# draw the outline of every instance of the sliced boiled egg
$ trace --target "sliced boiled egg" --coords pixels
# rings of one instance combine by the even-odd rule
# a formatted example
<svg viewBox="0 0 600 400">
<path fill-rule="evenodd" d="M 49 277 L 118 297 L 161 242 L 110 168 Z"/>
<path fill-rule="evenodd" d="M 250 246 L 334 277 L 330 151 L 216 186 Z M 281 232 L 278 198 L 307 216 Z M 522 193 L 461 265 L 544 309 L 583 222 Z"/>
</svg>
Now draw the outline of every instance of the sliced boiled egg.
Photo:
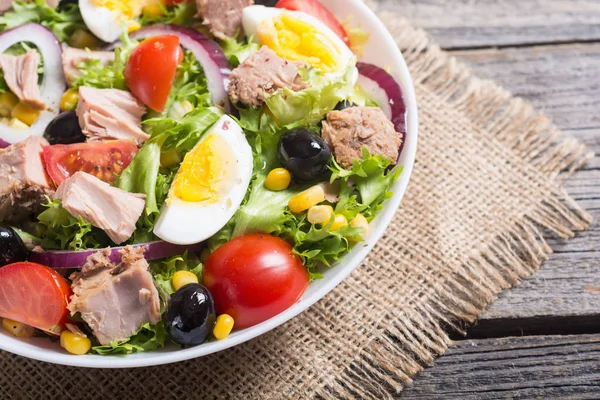
<svg viewBox="0 0 600 400">
<path fill-rule="evenodd" d="M 227 116 L 223 116 L 184 158 L 171 186 L 169 193 L 154 229 L 154 234 L 161 239 L 171 243 L 183 245 L 198 243 L 209 238 L 219 231 L 233 216 L 244 198 L 252 176 L 253 166 L 252 150 L 242 130 L 234 120 Z"/>
<path fill-rule="evenodd" d="M 339 76 L 346 71 L 349 64 L 353 62 L 354 56 L 352 52 L 344 42 L 328 27 L 318 19 L 303 12 L 254 5 L 244 8 L 242 20 L 245 33 L 250 36 L 258 43 L 266 46 L 273 50 L 277 55 L 288 60 L 302 62 L 314 66 L 330 76 Z"/>
<path fill-rule="evenodd" d="M 79 6 L 81 14 L 86 25 L 92 33 L 105 42 L 112 42 L 118 39 L 125 29 L 130 31 L 139 26 L 136 20 L 141 15 L 142 11 L 148 0 L 79 0 Z"/>
</svg>

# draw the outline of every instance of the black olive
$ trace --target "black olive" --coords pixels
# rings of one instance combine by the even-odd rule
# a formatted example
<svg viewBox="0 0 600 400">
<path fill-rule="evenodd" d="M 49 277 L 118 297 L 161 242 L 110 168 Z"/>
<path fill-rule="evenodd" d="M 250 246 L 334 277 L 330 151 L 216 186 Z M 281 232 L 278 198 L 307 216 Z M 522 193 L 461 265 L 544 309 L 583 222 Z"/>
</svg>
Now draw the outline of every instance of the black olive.
<svg viewBox="0 0 600 400">
<path fill-rule="evenodd" d="M 189 346 L 198 345 L 204 342 L 212 331 L 216 318 L 214 301 L 208 289 L 199 284 L 188 284 L 181 288 L 172 295 L 169 301 L 165 315 L 165 327 L 171 338 L 175 342 L 185 346 Z"/>
<path fill-rule="evenodd" d="M 255 4 L 259 5 L 263 5 L 269 7 L 274 7 L 278 1 L 279 0 L 255 0 Z"/>
<path fill-rule="evenodd" d="M 58 144 L 69 144 L 83 142 L 87 139 L 82 132 L 79 123 L 78 118 L 75 111 L 68 111 L 60 114 L 51 121 L 45 129 L 44 136 L 51 145 Z"/>
<path fill-rule="evenodd" d="M 290 172 L 297 182 L 304 183 L 326 179 L 329 171 L 328 166 L 331 160 L 332 155 L 331 150 L 327 143 L 318 135 L 304 128 L 297 128 L 287 132 L 279 142 L 278 151 L 279 160 Z"/>
<path fill-rule="evenodd" d="M 0 225 L 0 267 L 13 263 L 18 262 L 26 261 L 28 255 L 28 251 L 19 235 L 10 226 Z"/>
<path fill-rule="evenodd" d="M 347 100 L 342 100 L 336 105 L 335 110 L 340 111 L 341 111 L 348 108 L 357 107 L 357 105 Z"/>
</svg>

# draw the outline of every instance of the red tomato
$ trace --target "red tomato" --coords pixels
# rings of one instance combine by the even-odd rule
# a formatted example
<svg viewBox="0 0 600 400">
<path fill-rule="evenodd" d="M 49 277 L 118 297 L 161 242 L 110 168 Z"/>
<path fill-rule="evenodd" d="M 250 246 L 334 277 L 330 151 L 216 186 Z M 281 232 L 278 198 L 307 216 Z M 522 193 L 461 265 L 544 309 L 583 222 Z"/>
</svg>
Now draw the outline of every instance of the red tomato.
<svg viewBox="0 0 600 400">
<path fill-rule="evenodd" d="M 183 54 L 178 37 L 173 35 L 164 35 L 149 38 L 140 43 L 133 51 L 125 67 L 125 80 L 132 93 L 142 102 L 155 111 L 162 112 L 167 102 L 175 76 L 177 67 L 183 59 Z"/>
<path fill-rule="evenodd" d="M 68 315 L 67 304 L 72 293 L 68 282 L 55 271 L 43 265 L 29 262 L 19 262 L 0 267 L 0 317 L 17 321 L 54 334 L 59 334 Z"/>
<path fill-rule="evenodd" d="M 298 256 L 292 253 L 292 246 L 281 238 L 266 234 L 253 234 L 236 238 L 219 247 L 207 260 L 203 274 L 203 283 L 212 294 L 218 314 L 227 313 L 235 319 L 235 328 L 244 328 L 258 324 L 282 312 L 297 302 L 309 285 L 309 275 Z"/>
<path fill-rule="evenodd" d="M 276 7 L 295 11 L 302 11 L 318 19 L 328 26 L 338 36 L 343 40 L 346 45 L 350 46 L 350 42 L 347 34 L 341 23 L 338 20 L 319 0 L 279 0 L 276 5 Z"/>
<path fill-rule="evenodd" d="M 138 148 L 134 142 L 127 140 L 116 140 L 112 141 L 80 143 L 67 145 L 59 145 L 47 146 L 43 148 L 43 158 L 48 174 L 57 186 L 75 173 L 80 171 L 89 173 L 106 182 L 113 182 L 116 174 L 120 174 L 130 163 Z"/>
</svg>

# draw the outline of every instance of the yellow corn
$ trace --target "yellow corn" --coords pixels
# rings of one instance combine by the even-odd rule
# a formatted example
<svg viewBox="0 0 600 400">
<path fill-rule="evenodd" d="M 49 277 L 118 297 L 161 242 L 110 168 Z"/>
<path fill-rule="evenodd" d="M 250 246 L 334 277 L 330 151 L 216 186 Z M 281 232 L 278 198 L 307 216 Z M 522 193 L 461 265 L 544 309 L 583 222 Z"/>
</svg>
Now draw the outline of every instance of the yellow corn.
<svg viewBox="0 0 600 400">
<path fill-rule="evenodd" d="M 334 211 L 332 207 L 328 205 L 317 205 L 312 207 L 308 211 L 307 218 L 310 223 L 314 225 L 318 224 L 323 225 L 327 225 L 334 215 Z"/>
<path fill-rule="evenodd" d="M 198 277 L 193 273 L 189 271 L 181 270 L 182 271 L 177 271 L 174 275 L 172 279 L 172 283 L 175 290 L 178 290 L 184 286 L 188 284 L 197 283 L 199 282 Z"/>
<path fill-rule="evenodd" d="M 2 322 L 3 328 L 11 334 L 16 337 L 21 338 L 29 338 L 33 336 L 35 329 L 28 325 L 15 321 L 5 318 Z"/>
<path fill-rule="evenodd" d="M 291 182 L 291 173 L 287 170 L 283 168 L 278 168 L 271 170 L 266 179 L 265 184 L 266 188 L 272 191 L 279 191 L 284 190 L 288 188 Z"/>
<path fill-rule="evenodd" d="M 0 95 L 0 117 L 9 117 L 14 107 L 19 103 L 19 98 L 11 92 L 5 92 Z"/>
<path fill-rule="evenodd" d="M 68 89 L 62 96 L 60 102 L 60 110 L 64 111 L 74 110 L 79 100 L 79 93 L 77 89 Z"/>
<path fill-rule="evenodd" d="M 40 111 L 35 109 L 24 103 L 20 102 L 12 109 L 11 116 L 23 122 L 29 126 L 31 126 L 37 119 L 39 117 Z"/>
<path fill-rule="evenodd" d="M 141 28 L 141 24 L 138 21 L 134 20 L 128 20 L 127 23 L 128 33 L 131 33 L 136 31 L 140 29 Z"/>
<path fill-rule="evenodd" d="M 328 230 L 333 231 L 339 229 L 348 225 L 348 222 L 346 218 L 343 214 L 338 214 L 334 216 L 334 221 Z"/>
<path fill-rule="evenodd" d="M 86 337 L 79 334 L 74 333 L 68 330 L 64 330 L 60 336 L 60 342 L 61 346 L 68 352 L 75 355 L 84 355 L 90 350 L 91 346 L 91 341 Z"/>
<path fill-rule="evenodd" d="M 213 331 L 213 335 L 217 340 L 221 340 L 226 338 L 231 332 L 233 328 L 234 324 L 234 319 L 230 316 L 226 314 L 222 314 L 217 317 Z"/>
<path fill-rule="evenodd" d="M 29 125 L 28 125 L 16 118 L 13 118 L 9 121 L 8 126 L 11 128 L 19 130 L 25 130 L 29 128 Z"/>
<path fill-rule="evenodd" d="M 143 7 L 143 13 L 144 17 L 149 18 L 155 18 L 160 17 L 164 15 L 164 7 L 161 6 L 161 1 L 152 0 L 150 2 L 149 0 L 147 5 Z"/>
<path fill-rule="evenodd" d="M 161 152 L 160 159 L 161 166 L 165 167 L 163 168 L 168 168 L 177 164 L 181 163 L 182 159 L 177 150 L 172 150 L 165 152 Z"/>
<path fill-rule="evenodd" d="M 84 30 L 80 29 L 76 29 L 69 39 L 68 44 L 72 47 L 84 49 L 84 48 L 95 49 L 98 47 L 98 40 L 92 35 Z"/>
<path fill-rule="evenodd" d="M 325 200 L 325 195 L 324 191 L 322 187 L 317 185 L 306 190 L 291 198 L 288 203 L 288 206 L 293 213 L 300 213 L 309 209 L 313 206 L 317 205 Z"/>
<path fill-rule="evenodd" d="M 363 238 L 367 235 L 369 227 L 369 224 L 367 220 L 363 215 L 359 213 L 350 223 L 351 226 L 355 228 L 360 228 L 363 230 L 359 233 Z"/>
</svg>

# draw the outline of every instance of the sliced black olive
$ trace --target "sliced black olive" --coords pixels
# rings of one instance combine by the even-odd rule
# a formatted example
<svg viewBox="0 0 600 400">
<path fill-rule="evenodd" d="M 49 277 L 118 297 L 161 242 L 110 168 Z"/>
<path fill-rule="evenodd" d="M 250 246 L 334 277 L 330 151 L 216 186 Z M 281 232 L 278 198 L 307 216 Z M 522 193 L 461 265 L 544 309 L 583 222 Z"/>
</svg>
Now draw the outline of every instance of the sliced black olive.
<svg viewBox="0 0 600 400">
<path fill-rule="evenodd" d="M 28 251 L 22 240 L 12 227 L 0 225 L 0 267 L 13 263 L 18 262 L 26 261 L 28 255 Z"/>
<path fill-rule="evenodd" d="M 263 5 L 269 7 L 275 7 L 275 6 L 278 1 L 279 0 L 255 0 L 255 4 L 259 5 Z"/>
<path fill-rule="evenodd" d="M 169 301 L 165 315 L 165 327 L 172 340 L 182 345 L 187 346 L 199 345 L 207 339 L 213 328 L 216 318 L 215 306 L 212 296 L 207 288 L 199 284 L 188 284 L 181 288 L 172 295 Z"/>
<path fill-rule="evenodd" d="M 69 144 L 83 142 L 87 139 L 86 138 L 81 129 L 79 123 L 78 118 L 75 111 L 68 111 L 60 114 L 51 121 L 45 129 L 44 136 L 51 145 L 58 144 Z"/>
<path fill-rule="evenodd" d="M 340 111 L 341 111 L 348 108 L 357 107 L 357 105 L 347 100 L 342 100 L 336 105 L 335 110 Z"/>
<path fill-rule="evenodd" d="M 290 172 L 297 182 L 304 183 L 327 179 L 329 170 L 328 166 L 331 160 L 332 155 L 331 150 L 327 143 L 318 135 L 304 128 L 297 128 L 287 132 L 279 142 L 278 151 L 279 160 Z"/>
</svg>

